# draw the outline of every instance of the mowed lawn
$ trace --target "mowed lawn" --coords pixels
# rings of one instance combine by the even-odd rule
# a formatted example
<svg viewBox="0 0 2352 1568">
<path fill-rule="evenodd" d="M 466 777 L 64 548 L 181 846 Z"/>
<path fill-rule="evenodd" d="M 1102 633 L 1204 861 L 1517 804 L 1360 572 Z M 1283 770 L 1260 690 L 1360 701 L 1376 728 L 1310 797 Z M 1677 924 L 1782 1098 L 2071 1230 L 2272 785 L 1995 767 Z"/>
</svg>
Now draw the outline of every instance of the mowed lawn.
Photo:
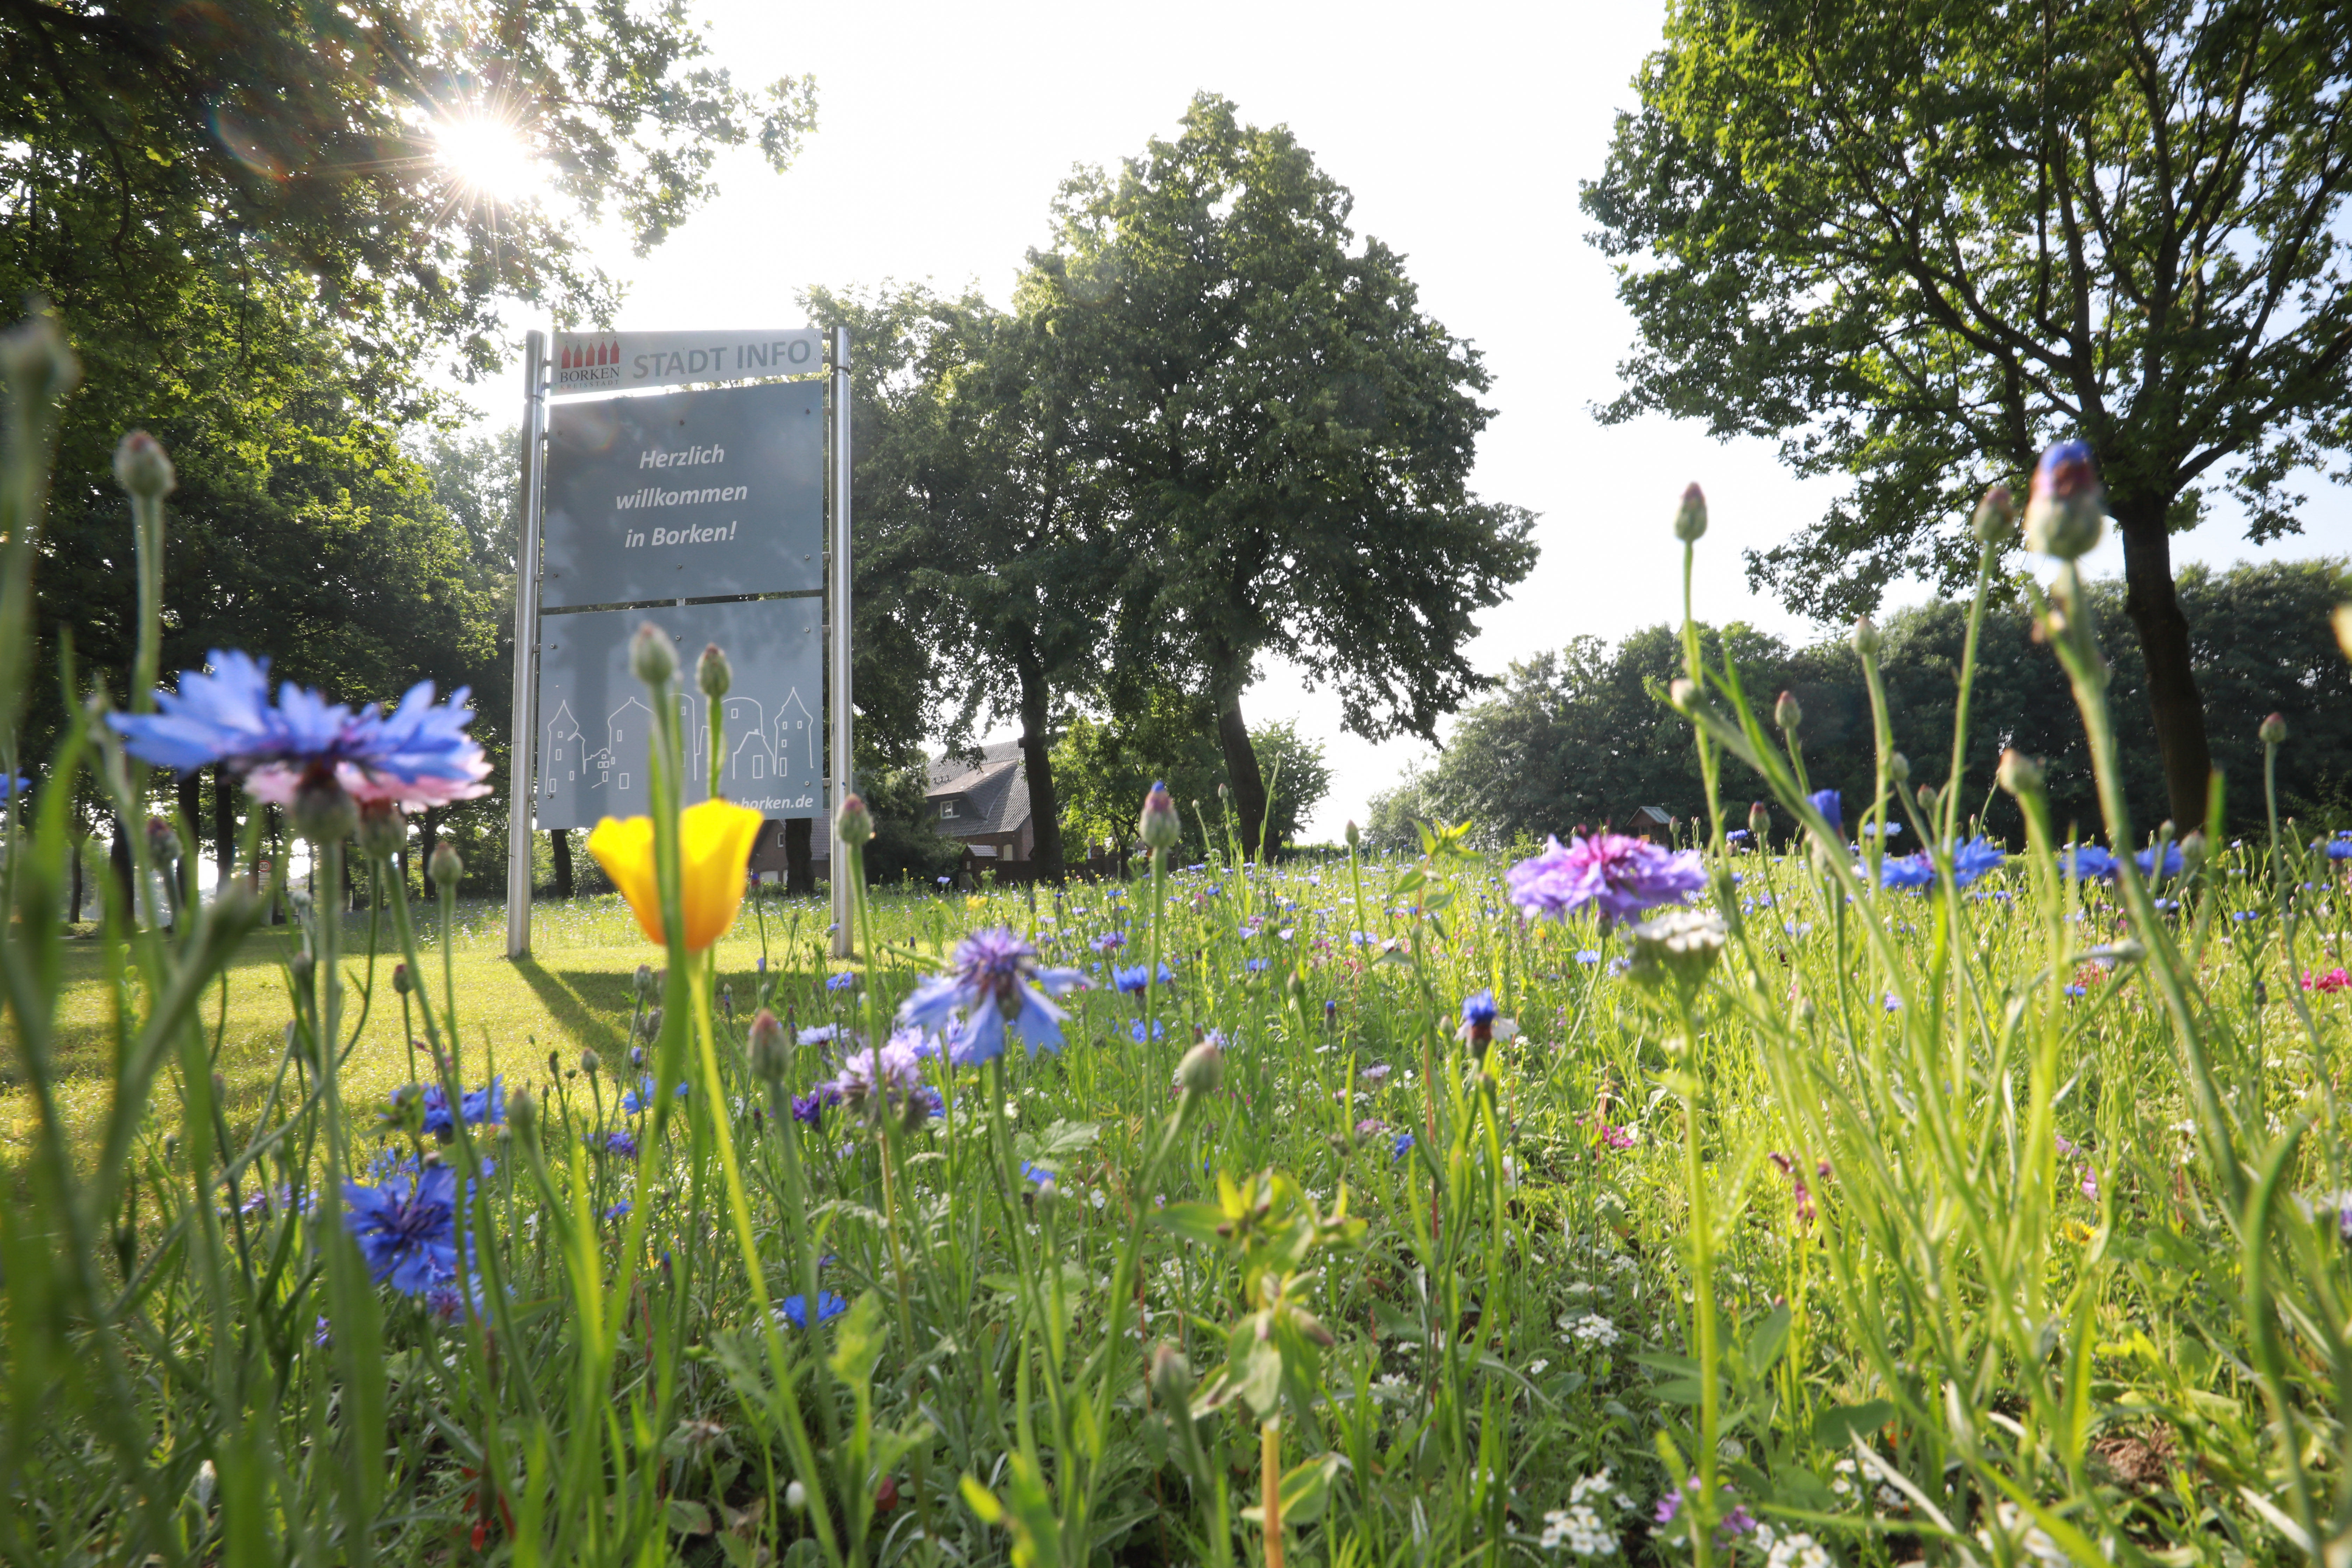
<svg viewBox="0 0 2352 1568">
<path fill-rule="evenodd" d="M 551 1048 L 571 1068 L 584 1047 L 622 1068 L 628 1049 L 635 972 L 661 959 L 616 896 L 536 907 L 531 956 L 517 963 L 504 957 L 504 906 L 469 901 L 458 905 L 451 945 L 456 1012 L 464 1079 L 478 1084 L 492 1063 L 513 1082 L 545 1079 Z M 289 1008 L 285 964 L 296 947 L 288 927 L 258 930 L 242 947 L 222 987 L 207 994 L 204 1016 L 208 1035 L 217 1030 L 231 1126 L 242 1131 L 266 1101 L 281 1062 Z M 66 991 L 59 1011 L 58 1102 L 78 1146 L 86 1144 L 109 1110 L 112 1077 L 112 1017 L 101 942 L 93 935 L 65 944 Z M 397 1087 L 412 1080 L 407 1031 L 390 977 L 399 955 L 387 915 L 379 929 L 373 999 L 360 1019 L 368 965 L 369 916 L 345 916 L 346 1038 L 358 1032 L 342 1079 L 343 1100 L 355 1110 L 378 1105 Z M 773 969 L 799 972 L 791 992 L 810 1023 L 825 1004 L 810 971 L 820 968 L 831 914 L 823 900 L 762 898 L 758 914 L 748 900 L 733 931 L 718 945 L 720 975 L 747 1017 L 762 947 L 759 915 L 766 916 L 766 954 Z M 28 1148 L 33 1116 L 10 1025 L 0 1018 L 0 1162 L 14 1160 Z M 445 994 L 436 931 L 418 932 L 436 1008 Z M 179 1098 L 166 1089 L 157 1102 L 175 1106 Z"/>
</svg>

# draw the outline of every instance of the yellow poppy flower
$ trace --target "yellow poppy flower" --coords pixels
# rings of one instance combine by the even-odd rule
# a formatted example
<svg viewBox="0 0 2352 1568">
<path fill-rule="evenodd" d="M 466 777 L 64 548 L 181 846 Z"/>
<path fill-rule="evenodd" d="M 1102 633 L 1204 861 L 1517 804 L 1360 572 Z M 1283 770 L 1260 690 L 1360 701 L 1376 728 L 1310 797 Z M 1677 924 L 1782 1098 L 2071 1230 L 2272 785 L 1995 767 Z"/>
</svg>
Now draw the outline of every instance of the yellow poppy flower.
<svg viewBox="0 0 2352 1568">
<path fill-rule="evenodd" d="M 714 797 L 681 812 L 681 900 L 687 950 L 702 952 L 732 926 L 744 890 L 747 860 L 763 817 L 758 810 Z M 646 937 L 657 945 L 664 942 L 652 819 L 646 816 L 618 819 L 604 817 L 587 839 L 587 847 L 625 896 Z"/>
</svg>

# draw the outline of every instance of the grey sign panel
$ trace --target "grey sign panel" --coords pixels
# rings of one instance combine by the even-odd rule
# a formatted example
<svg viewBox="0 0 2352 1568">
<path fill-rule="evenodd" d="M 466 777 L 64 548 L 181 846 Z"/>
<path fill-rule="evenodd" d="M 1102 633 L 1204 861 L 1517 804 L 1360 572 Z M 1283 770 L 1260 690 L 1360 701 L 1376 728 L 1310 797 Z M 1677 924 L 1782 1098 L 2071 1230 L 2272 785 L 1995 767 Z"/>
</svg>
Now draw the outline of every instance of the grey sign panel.
<svg viewBox="0 0 2352 1568">
<path fill-rule="evenodd" d="M 541 829 L 592 827 L 602 816 L 625 817 L 648 812 L 647 763 L 654 722 L 648 692 L 628 669 L 627 644 L 639 625 L 650 621 L 677 639 L 682 691 L 677 694 L 686 747 L 687 804 L 707 798 L 711 747 L 724 746 L 723 795 L 776 819 L 824 815 L 823 664 L 820 600 L 813 597 L 619 611 L 592 611 L 545 618 L 541 629 L 537 825 Z M 713 705 L 692 688 L 695 660 L 710 642 L 725 650 L 733 672 L 730 694 Z"/>
<path fill-rule="evenodd" d="M 821 589 L 823 566 L 824 387 L 803 381 L 557 405 L 551 413 L 545 478 L 541 605 L 558 607 Z"/>
</svg>

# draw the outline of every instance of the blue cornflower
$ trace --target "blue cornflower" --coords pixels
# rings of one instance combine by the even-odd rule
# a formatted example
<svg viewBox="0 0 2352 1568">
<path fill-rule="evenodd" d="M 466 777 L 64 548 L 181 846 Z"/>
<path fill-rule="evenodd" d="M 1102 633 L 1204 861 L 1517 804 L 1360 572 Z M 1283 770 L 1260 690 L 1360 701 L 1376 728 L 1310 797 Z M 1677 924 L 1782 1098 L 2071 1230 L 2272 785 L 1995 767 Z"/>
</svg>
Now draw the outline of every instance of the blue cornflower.
<svg viewBox="0 0 2352 1568">
<path fill-rule="evenodd" d="M 378 1187 L 345 1183 L 345 1225 L 356 1239 L 375 1281 L 414 1295 L 455 1277 L 457 1267 L 455 1175 L 446 1165 L 429 1164 L 415 1181 L 395 1175 Z"/>
<path fill-rule="evenodd" d="M 1885 858 L 1880 868 L 1880 885 L 1890 889 L 1912 891 L 1923 890 L 1933 883 L 1936 874 L 1932 864 L 1924 853 Z"/>
<path fill-rule="evenodd" d="M 2326 854 L 2328 858 L 2338 860 L 2352 858 L 2352 839 L 2338 836 L 2328 840 L 2326 846 Z"/>
<path fill-rule="evenodd" d="M 2074 879 L 2087 879 L 2112 877 L 2116 864 L 2116 858 L 2106 850 L 2092 845 L 2074 845 L 2061 853 L 2059 859 L 2062 873 Z"/>
<path fill-rule="evenodd" d="M 259 798 L 285 805 L 306 776 L 335 783 L 358 799 L 418 806 L 437 805 L 488 794 L 488 763 L 478 744 L 463 732 L 474 716 L 464 688 L 436 706 L 431 681 L 414 685 L 389 716 L 372 704 L 357 711 L 288 681 L 270 702 L 267 659 L 215 649 L 208 655 L 211 671 L 183 671 L 176 691 L 156 693 L 158 712 L 144 715 L 112 713 L 107 717 L 133 755 L 184 774 L 216 763 L 246 776 L 247 790 Z"/>
<path fill-rule="evenodd" d="M 815 1087 L 809 1094 L 792 1097 L 791 1112 L 794 1120 L 813 1128 L 820 1126 L 824 1111 L 828 1106 L 840 1103 L 842 1099 L 840 1092 L 828 1082 Z"/>
<path fill-rule="evenodd" d="M 2160 874 L 2156 868 L 2157 847 L 2151 846 L 2134 856 L 2135 862 L 2143 873 L 2151 876 L 2171 877 L 2179 874 L 2182 868 L 2182 859 L 2179 847 L 2175 844 L 2167 844 L 2164 847 L 2165 855 Z"/>
<path fill-rule="evenodd" d="M 1142 1019 L 1135 1019 L 1129 1025 L 1130 1038 L 1139 1043 L 1145 1041 L 1145 1026 Z M 1150 1038 L 1158 1039 L 1165 1037 L 1165 1025 L 1156 1019 L 1150 1026 Z"/>
<path fill-rule="evenodd" d="M 1809 796 L 1809 802 L 1826 821 L 1833 834 L 1843 835 L 1843 827 L 1840 791 L 1832 788 L 1815 792 Z"/>
<path fill-rule="evenodd" d="M 1890 839 L 1902 834 L 1905 826 L 1899 822 L 1889 822 L 1885 827 L 1885 837 Z M 1861 831 L 1864 837 L 1877 837 L 1877 826 L 1875 822 L 1867 821 L 1862 825 Z"/>
<path fill-rule="evenodd" d="M 1578 952 L 1575 956 L 1576 960 L 1580 964 L 1588 966 L 1600 963 L 1603 955 L 1597 950 L 1586 949 Z"/>
<path fill-rule="evenodd" d="M 809 1313 L 805 1295 L 796 1294 L 785 1299 L 777 1310 L 795 1328 L 805 1330 L 809 1325 Z M 819 1290 L 816 1299 L 816 1320 L 821 1323 L 839 1315 L 847 1310 L 848 1304 L 844 1297 L 834 1291 Z"/>
<path fill-rule="evenodd" d="M 838 1026 L 829 1024 L 800 1029 L 796 1037 L 798 1044 L 803 1047 L 835 1041 L 842 1032 Z"/>
<path fill-rule="evenodd" d="M 1483 989 L 1465 998 L 1461 1005 L 1461 1022 L 1464 1028 L 1474 1031 L 1490 1030 L 1498 1015 L 1498 1008 L 1491 989 Z"/>
<path fill-rule="evenodd" d="M 1885 994 L 1885 1005 L 1886 1010 L 1890 1012 L 1900 1010 L 1903 1005 L 1902 1001 L 1898 994 L 1890 991 Z"/>
<path fill-rule="evenodd" d="M 0 803 L 5 803 L 31 789 L 32 780 L 21 774 L 15 775 L 0 773 Z"/>
<path fill-rule="evenodd" d="M 971 1025 L 962 1066 L 1001 1057 L 1008 1026 L 1024 1039 L 1033 1054 L 1040 1047 L 1058 1052 L 1062 1044 L 1061 1025 L 1068 1016 L 1050 998 L 1087 984 L 1078 970 L 1041 968 L 1034 949 L 1007 928 L 973 931 L 957 946 L 949 973 L 925 978 L 898 1010 L 900 1022 L 945 1035 L 951 1020 L 961 1012 Z"/>
<path fill-rule="evenodd" d="M 638 1115 L 653 1104 L 656 1096 L 656 1083 L 650 1076 L 641 1079 L 637 1087 L 625 1093 L 620 1107 L 625 1115 Z M 688 1091 L 688 1084 L 682 1079 L 675 1087 L 674 1095 L 683 1098 Z"/>
<path fill-rule="evenodd" d="M 1113 966 L 1113 981 L 1116 988 L 1124 994 L 1134 994 L 1144 993 L 1150 984 L 1152 972 L 1147 963 L 1129 966 Z M 1173 984 L 1174 976 L 1164 961 L 1157 966 L 1158 983 L 1163 985 Z"/>
<path fill-rule="evenodd" d="M 1244 969 L 1253 973 L 1263 972 L 1269 967 L 1270 961 L 1261 957 L 1245 960 Z"/>
<path fill-rule="evenodd" d="M 1056 1184 L 1056 1173 L 1048 1167 L 1024 1161 L 1021 1167 L 1021 1173 L 1024 1178 L 1040 1187 Z"/>
<path fill-rule="evenodd" d="M 632 1211 L 633 1204 L 631 1200 L 624 1198 L 617 1201 L 602 1212 L 601 1218 L 610 1223 L 626 1218 Z"/>
<path fill-rule="evenodd" d="M 1980 835 L 1958 846 L 1953 851 L 1954 877 L 1958 886 L 1965 887 L 1989 872 L 2000 868 L 2005 862 L 2005 853 Z"/>
<path fill-rule="evenodd" d="M 1089 945 L 1097 952 L 1105 954 L 1114 952 L 1123 946 L 1126 939 L 1124 932 L 1114 931 L 1094 939 Z"/>
<path fill-rule="evenodd" d="M 636 1159 L 639 1154 L 639 1148 L 633 1135 L 625 1130 L 615 1130 L 608 1132 L 604 1141 L 604 1147 L 609 1152 L 626 1159 Z"/>
<path fill-rule="evenodd" d="M 2080 984 L 2070 984 L 2063 988 L 2063 994 L 2070 998 L 2078 998 L 2087 994 L 2087 988 Z"/>
<path fill-rule="evenodd" d="M 1415 1139 L 1410 1131 L 1398 1133 L 1391 1145 L 1391 1158 L 1392 1163 L 1400 1160 L 1415 1146 Z"/>
<path fill-rule="evenodd" d="M 845 971 L 829 975 L 825 983 L 825 989 L 829 991 L 840 991 L 847 989 L 854 985 L 856 977 L 852 972 Z"/>
</svg>

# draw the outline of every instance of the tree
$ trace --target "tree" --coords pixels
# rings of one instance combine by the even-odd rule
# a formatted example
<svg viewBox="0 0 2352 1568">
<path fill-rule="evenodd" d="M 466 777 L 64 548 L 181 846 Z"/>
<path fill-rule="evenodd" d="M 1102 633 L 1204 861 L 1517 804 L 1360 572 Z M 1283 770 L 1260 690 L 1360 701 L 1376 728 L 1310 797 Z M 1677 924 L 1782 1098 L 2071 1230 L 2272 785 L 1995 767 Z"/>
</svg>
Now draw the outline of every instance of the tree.
<svg viewBox="0 0 2352 1568">
<path fill-rule="evenodd" d="M 820 289 L 808 296 L 819 319 L 847 322 L 865 351 L 877 445 L 859 453 L 860 475 L 877 514 L 873 532 L 888 534 L 896 593 L 933 635 L 935 679 L 953 717 L 950 740 L 968 739 L 981 715 L 1015 718 L 1036 833 L 1033 856 L 1045 876 L 1059 877 L 1065 861 L 1051 744 L 1055 702 L 1095 683 L 1114 551 L 1103 537 L 1097 493 L 1073 451 L 1067 380 L 1048 368 L 1054 347 L 1033 318 L 997 311 L 974 294 L 949 300 L 916 286 L 858 303 Z"/>
<path fill-rule="evenodd" d="M 1270 859 L 1284 844 L 1295 842 L 1307 817 L 1328 793 L 1331 778 L 1323 744 L 1300 734 L 1295 721 L 1285 720 L 1251 731 L 1252 752 L 1263 769 L 1272 806 L 1262 853 Z"/>
<path fill-rule="evenodd" d="M 1223 761 L 1215 737 L 1214 716 L 1207 701 L 1197 695 L 1163 685 L 1150 688 L 1100 717 L 1080 712 L 1065 725 L 1053 751 L 1066 826 L 1089 845 L 1099 842 L 1119 856 L 1133 843 L 1143 798 L 1153 782 L 1165 783 L 1177 804 L 1182 832 L 1180 863 L 1205 858 L 1212 846 L 1202 835 L 1214 804 Z"/>
<path fill-rule="evenodd" d="M 1773 435 L 1798 472 L 1852 476 L 1853 491 L 1793 541 L 1749 558 L 1750 581 L 1824 618 L 1867 609 L 1893 577 L 1922 572 L 1954 590 L 1971 575 L 1969 498 L 1990 479 L 2020 484 L 2041 446 L 2077 432 L 2095 450 L 2125 548 L 2127 615 L 2137 631 L 2172 818 L 2200 819 L 2210 754 L 2190 635 L 2171 570 L 2168 541 L 2220 490 L 2244 504 L 2256 542 L 2296 529 L 2289 476 L 2341 450 L 2352 424 L 2352 311 L 2340 219 L 2352 171 L 2352 12 L 2329 0 L 2244 5 L 2205 0 L 2060 0 L 2028 9 L 1943 0 L 1901 8 L 1858 0 L 1682 0 L 1638 79 L 1641 110 L 1621 118 L 1605 175 L 1582 191 L 1642 338 L 1609 420 L 1653 410 L 1707 420 L 1717 435 Z"/>
<path fill-rule="evenodd" d="M 1475 500 L 1467 485 L 1488 379 L 1476 353 L 1421 311 L 1400 255 L 1348 227 L 1350 199 L 1286 130 L 1244 127 L 1230 101 L 1206 94 L 1194 100 L 1174 142 L 1156 139 L 1115 178 L 1086 173 L 1063 187 L 1052 248 L 1031 255 L 1019 298 L 1056 352 L 1077 458 L 1106 489 L 1122 527 L 1111 701 L 1171 679 L 1206 695 L 1250 852 L 1266 801 L 1240 700 L 1259 654 L 1277 651 L 1339 689 L 1347 726 L 1373 739 L 1402 731 L 1422 734 L 1483 684 L 1463 652 L 1475 611 L 1492 605 L 1533 565 L 1530 514 Z"/>
</svg>

